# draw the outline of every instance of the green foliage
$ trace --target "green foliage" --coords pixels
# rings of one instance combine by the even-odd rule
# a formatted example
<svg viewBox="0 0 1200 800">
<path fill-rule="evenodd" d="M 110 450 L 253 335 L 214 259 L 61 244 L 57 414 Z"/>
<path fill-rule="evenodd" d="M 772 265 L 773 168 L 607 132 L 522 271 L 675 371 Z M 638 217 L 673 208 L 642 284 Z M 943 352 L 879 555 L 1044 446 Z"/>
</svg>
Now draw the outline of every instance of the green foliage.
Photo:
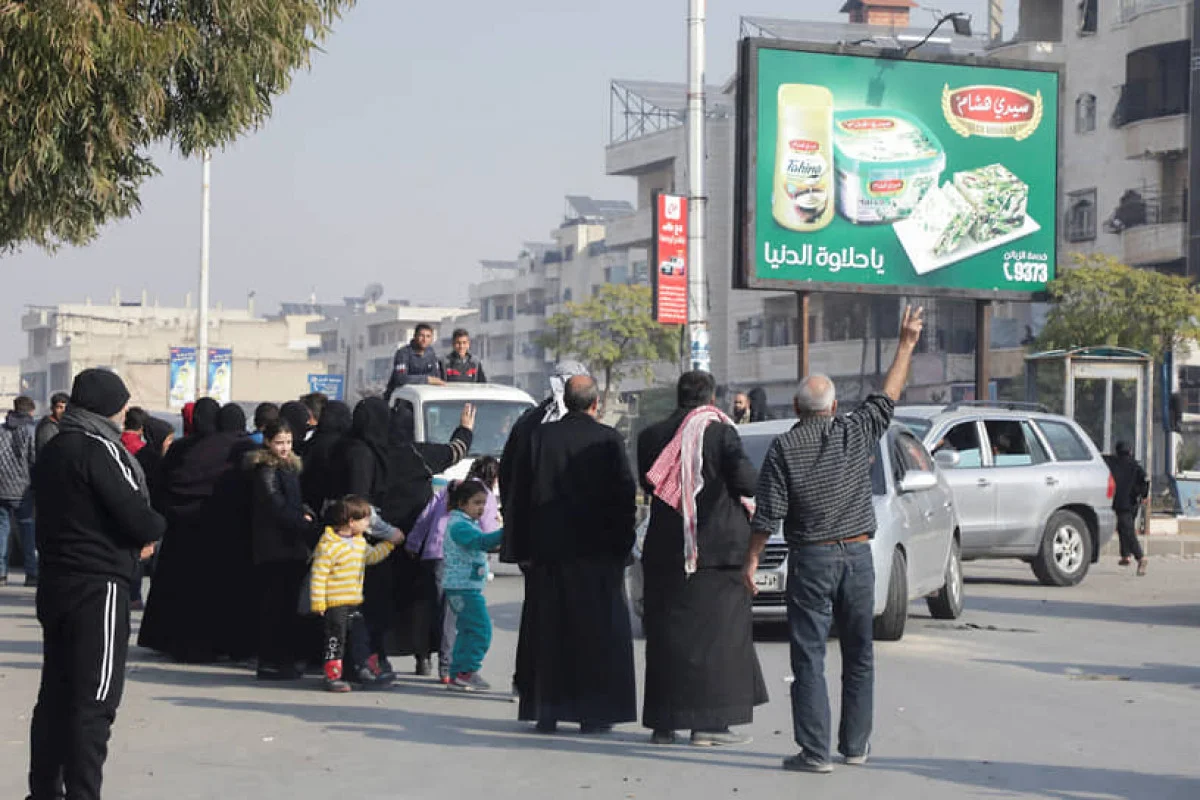
<svg viewBox="0 0 1200 800">
<path fill-rule="evenodd" d="M 1127 266 L 1106 255 L 1074 255 L 1072 265 L 1047 287 L 1054 302 L 1038 345 L 1045 349 L 1063 349 L 1092 346 L 1120 346 L 1148 353 L 1156 360 L 1161 360 L 1169 349 L 1186 350 L 1189 342 L 1199 334 L 1200 296 L 1185 278 Z"/>
<path fill-rule="evenodd" d="M 631 369 L 639 369 L 648 383 L 652 378 L 652 364 L 679 360 L 680 327 L 659 325 L 653 318 L 651 289 L 646 286 L 606 284 L 588 301 L 566 304 L 566 311 L 554 315 L 547 320 L 546 331 L 539 339 L 540 344 L 558 356 L 571 355 L 583 361 L 595 375 L 603 375 L 603 403 L 606 408 L 611 390 L 620 384 Z"/>
<path fill-rule="evenodd" d="M 151 146 L 167 142 L 185 156 L 226 145 L 268 119 L 273 97 L 287 90 L 295 70 L 308 65 L 311 53 L 329 33 L 333 22 L 354 0 L 67 0 L 0 0 L 0 181 L 0 254 L 28 242 L 51 250 L 62 244 L 83 244 L 93 238 L 104 222 L 129 216 L 139 208 L 139 187 L 158 171 L 148 154 Z"/>
</svg>

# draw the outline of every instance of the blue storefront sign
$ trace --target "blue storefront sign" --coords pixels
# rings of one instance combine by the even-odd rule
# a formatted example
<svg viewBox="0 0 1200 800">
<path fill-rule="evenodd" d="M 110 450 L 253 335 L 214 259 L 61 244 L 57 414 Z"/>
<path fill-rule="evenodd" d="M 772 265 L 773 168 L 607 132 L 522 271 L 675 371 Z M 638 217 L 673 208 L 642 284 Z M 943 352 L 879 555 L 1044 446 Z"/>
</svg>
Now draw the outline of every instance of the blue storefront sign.
<svg viewBox="0 0 1200 800">
<path fill-rule="evenodd" d="M 332 400 L 344 401 L 344 386 L 345 380 L 343 375 L 321 374 L 308 374 L 308 381 L 309 391 L 322 393 Z"/>
</svg>

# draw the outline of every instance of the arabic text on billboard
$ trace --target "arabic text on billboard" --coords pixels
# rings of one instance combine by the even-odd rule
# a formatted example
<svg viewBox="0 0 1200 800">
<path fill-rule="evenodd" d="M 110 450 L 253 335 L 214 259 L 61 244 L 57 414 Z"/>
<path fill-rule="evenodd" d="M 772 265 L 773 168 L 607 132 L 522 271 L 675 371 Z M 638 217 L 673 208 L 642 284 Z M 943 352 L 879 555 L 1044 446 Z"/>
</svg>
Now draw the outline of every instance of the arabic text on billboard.
<svg viewBox="0 0 1200 800">
<path fill-rule="evenodd" d="M 751 288 L 897 293 L 912 290 L 929 294 L 1019 298 L 1043 291 L 1055 273 L 1057 213 L 1058 72 L 810 51 L 790 43 L 745 41 L 741 87 L 746 94 L 739 126 L 742 141 L 738 183 L 742 192 L 736 284 Z"/>
<path fill-rule="evenodd" d="M 688 234 L 687 221 L 688 205 L 686 197 L 658 193 L 655 208 L 654 292 L 654 310 L 656 322 L 667 325 L 677 325 L 686 324 L 688 320 Z"/>
<path fill-rule="evenodd" d="M 329 374 L 308 374 L 308 381 L 309 392 L 325 394 L 331 400 L 344 401 L 344 376 Z"/>
</svg>

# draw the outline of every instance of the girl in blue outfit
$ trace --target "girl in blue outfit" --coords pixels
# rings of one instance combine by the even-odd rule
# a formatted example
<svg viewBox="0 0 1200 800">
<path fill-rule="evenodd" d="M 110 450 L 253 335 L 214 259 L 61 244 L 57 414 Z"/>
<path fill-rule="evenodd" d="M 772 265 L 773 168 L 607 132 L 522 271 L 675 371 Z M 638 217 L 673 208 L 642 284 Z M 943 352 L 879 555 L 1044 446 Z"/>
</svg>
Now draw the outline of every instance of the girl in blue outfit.
<svg viewBox="0 0 1200 800">
<path fill-rule="evenodd" d="M 484 514 L 489 494 L 487 488 L 477 480 L 467 480 L 452 489 L 449 496 L 450 515 L 444 545 L 444 572 L 443 583 L 447 604 L 456 615 L 456 638 L 450 663 L 451 681 L 448 688 L 463 691 L 486 691 L 491 687 L 478 673 L 491 643 L 492 625 L 483 594 L 488 574 L 487 552 L 498 546 L 502 540 L 503 529 L 486 534 L 481 530 L 480 521 Z"/>
</svg>

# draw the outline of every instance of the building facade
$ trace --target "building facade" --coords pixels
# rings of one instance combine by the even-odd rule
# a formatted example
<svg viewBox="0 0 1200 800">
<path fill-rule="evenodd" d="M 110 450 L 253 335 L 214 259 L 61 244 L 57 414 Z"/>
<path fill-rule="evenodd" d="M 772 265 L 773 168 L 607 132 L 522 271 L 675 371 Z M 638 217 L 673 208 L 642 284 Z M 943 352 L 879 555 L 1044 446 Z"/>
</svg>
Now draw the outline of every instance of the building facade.
<svg viewBox="0 0 1200 800">
<path fill-rule="evenodd" d="M 626 223 L 635 208 L 626 201 L 601 201 L 581 196 L 567 196 L 562 223 L 551 233 L 551 242 L 525 244 L 514 261 L 482 261 L 482 280 L 471 286 L 471 304 L 479 315 L 473 338 L 474 353 L 483 360 L 490 381 L 516 386 L 539 398 L 546 393 L 554 355 L 542 342 L 547 320 L 564 309 L 567 303 L 587 301 L 604 284 L 644 283 L 648 281 L 646 248 L 614 247 L 609 232 Z"/>
<path fill-rule="evenodd" d="M 150 303 L 144 293 L 140 300 L 123 302 L 117 294 L 108 304 L 74 303 L 27 307 L 20 324 L 28 339 L 27 355 L 20 362 L 21 389 L 43 409 L 53 392 L 69 392 L 75 375 L 86 368 L 101 367 L 116 371 L 130 388 L 132 403 L 156 411 L 169 409 L 170 348 L 196 346 L 197 311 L 188 301 L 183 307 L 167 307 Z M 317 340 L 305 331 L 312 315 L 281 315 L 269 318 L 255 316 L 253 308 L 225 309 L 218 305 L 209 312 L 209 347 L 232 349 L 232 400 L 247 402 L 293 398 L 307 391 L 307 374 L 318 371 L 307 354 Z"/>
</svg>

